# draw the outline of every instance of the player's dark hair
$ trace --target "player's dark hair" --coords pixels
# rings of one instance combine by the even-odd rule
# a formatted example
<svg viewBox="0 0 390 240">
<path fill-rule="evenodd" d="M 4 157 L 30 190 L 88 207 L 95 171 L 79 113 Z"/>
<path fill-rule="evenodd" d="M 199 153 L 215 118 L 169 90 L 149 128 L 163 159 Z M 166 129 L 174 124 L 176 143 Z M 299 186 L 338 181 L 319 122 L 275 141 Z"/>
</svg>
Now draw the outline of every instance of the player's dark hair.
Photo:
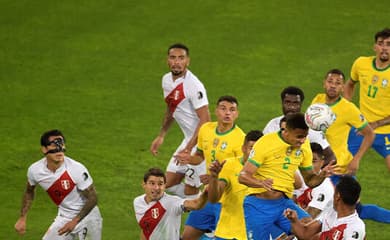
<svg viewBox="0 0 390 240">
<path fill-rule="evenodd" d="M 280 97 L 281 95 L 281 100 L 283 101 L 287 94 L 290 95 L 299 95 L 302 102 L 303 102 L 304 98 L 304 94 L 302 90 L 299 88 L 294 86 L 290 86 L 285 88 L 282 90 Z"/>
<path fill-rule="evenodd" d="M 341 70 L 337 69 L 332 69 L 328 71 L 325 76 L 325 80 L 327 78 L 329 74 L 334 74 L 341 75 L 343 79 L 343 81 L 345 80 L 345 76 L 343 72 Z"/>
<path fill-rule="evenodd" d="M 161 177 L 164 179 L 164 183 L 166 183 L 166 177 L 164 173 L 161 169 L 157 168 L 150 168 L 144 175 L 143 181 L 145 182 L 143 183 L 146 183 L 150 176 Z"/>
<path fill-rule="evenodd" d="M 172 45 L 168 48 L 168 56 L 171 49 L 175 49 L 176 48 L 185 50 L 187 56 L 189 56 L 189 48 L 185 45 L 181 43 L 176 43 Z"/>
<path fill-rule="evenodd" d="M 375 34 L 375 42 L 377 42 L 378 38 L 382 38 L 385 39 L 390 37 L 390 28 L 386 28 L 380 31 Z"/>
<path fill-rule="evenodd" d="M 280 130 L 284 130 L 283 126 L 282 128 L 282 123 L 286 123 L 286 116 L 284 116 L 280 119 L 279 126 Z"/>
<path fill-rule="evenodd" d="M 49 138 L 53 136 L 61 136 L 65 143 L 65 138 L 61 131 L 56 129 L 52 130 L 50 130 L 46 132 L 41 135 L 40 142 L 41 146 L 47 147 L 46 146 L 50 145 L 50 143 Z"/>
<path fill-rule="evenodd" d="M 291 113 L 286 115 L 286 128 L 289 129 L 293 130 L 294 129 L 299 129 L 308 130 L 309 127 L 307 125 L 304 118 L 304 114 L 299 112 L 295 113 Z"/>
<path fill-rule="evenodd" d="M 238 101 L 234 96 L 226 95 L 224 96 L 222 96 L 218 99 L 217 104 L 217 106 L 220 102 L 225 101 L 229 102 L 230 103 L 235 103 L 238 107 Z"/>
<path fill-rule="evenodd" d="M 335 188 L 335 192 L 340 194 L 342 201 L 346 204 L 350 206 L 354 206 L 357 202 L 359 200 L 361 189 L 361 187 L 357 180 L 353 177 L 348 175 L 345 175 L 340 177 L 340 179 Z"/>
<path fill-rule="evenodd" d="M 319 156 L 323 156 L 323 149 L 321 145 L 315 142 L 314 142 L 310 143 L 310 144 L 312 152 L 318 154 Z"/>
<path fill-rule="evenodd" d="M 245 137 L 244 144 L 248 143 L 250 141 L 256 141 L 263 136 L 263 132 L 259 130 L 252 130 L 248 132 Z"/>
</svg>

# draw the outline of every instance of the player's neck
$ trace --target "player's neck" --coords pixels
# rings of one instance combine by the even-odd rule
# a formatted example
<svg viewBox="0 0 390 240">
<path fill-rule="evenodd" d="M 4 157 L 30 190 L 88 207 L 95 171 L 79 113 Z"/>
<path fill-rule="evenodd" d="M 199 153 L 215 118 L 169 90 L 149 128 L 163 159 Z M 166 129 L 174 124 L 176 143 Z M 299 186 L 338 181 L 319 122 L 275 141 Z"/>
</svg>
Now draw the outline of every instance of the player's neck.
<svg viewBox="0 0 390 240">
<path fill-rule="evenodd" d="M 225 133 L 229 131 L 233 128 L 235 124 L 233 123 L 226 124 L 220 123 L 219 123 L 216 130 L 217 130 L 218 133 L 221 134 Z"/>
<path fill-rule="evenodd" d="M 351 208 L 351 206 L 345 205 L 342 206 L 341 205 L 337 211 L 337 218 L 340 218 L 349 216 L 355 213 L 355 208 Z"/>
<path fill-rule="evenodd" d="M 384 62 L 382 61 L 378 58 L 376 58 L 375 61 L 375 66 L 376 68 L 382 70 L 380 69 L 384 69 L 390 66 L 390 60 Z"/>
<path fill-rule="evenodd" d="M 47 167 L 50 171 L 55 172 L 56 172 L 56 170 L 62 166 L 63 162 L 64 161 L 58 161 L 48 160 L 47 163 Z"/>
</svg>

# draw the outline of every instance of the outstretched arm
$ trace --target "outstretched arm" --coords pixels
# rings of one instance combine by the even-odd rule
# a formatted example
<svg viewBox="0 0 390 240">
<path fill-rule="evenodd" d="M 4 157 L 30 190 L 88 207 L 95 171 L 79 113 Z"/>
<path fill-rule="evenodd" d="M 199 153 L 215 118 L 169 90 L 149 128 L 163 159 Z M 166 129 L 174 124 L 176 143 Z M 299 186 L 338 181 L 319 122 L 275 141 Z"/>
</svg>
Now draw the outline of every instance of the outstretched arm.
<svg viewBox="0 0 390 240">
<path fill-rule="evenodd" d="M 375 134 L 372 128 L 368 125 L 358 133 L 364 136 L 362 143 L 358 151 L 353 157 L 353 158 L 349 164 L 347 170 L 349 174 L 355 175 L 359 167 L 359 164 L 361 159 L 365 153 L 371 146 L 375 138 Z"/>
<path fill-rule="evenodd" d="M 21 235 L 25 234 L 26 230 L 26 226 L 27 214 L 31 206 L 34 199 L 35 193 L 35 186 L 30 185 L 27 181 L 26 189 L 23 196 L 22 203 L 21 211 L 20 216 L 15 225 L 15 230 Z"/>
<path fill-rule="evenodd" d="M 189 211 L 193 210 L 197 210 L 203 208 L 207 201 L 208 197 L 208 193 L 207 188 L 206 190 L 202 192 L 202 193 L 198 198 L 194 199 L 188 199 L 184 201 L 184 206 L 185 210 Z"/>
<path fill-rule="evenodd" d="M 89 213 L 97 204 L 97 196 L 94 185 L 92 183 L 88 188 L 82 191 L 81 192 L 81 193 L 86 199 L 85 205 L 83 207 L 77 215 L 77 216 L 73 218 L 70 222 L 66 223 L 59 231 L 59 234 L 62 235 L 62 234 L 71 232 L 82 219 L 89 214 Z"/>
<path fill-rule="evenodd" d="M 151 154 L 152 153 L 155 157 L 158 153 L 158 150 L 161 144 L 163 143 L 165 135 L 171 126 L 174 120 L 173 116 L 168 107 L 167 106 L 166 112 L 165 112 L 161 128 L 159 134 L 153 141 L 150 147 Z"/>
</svg>

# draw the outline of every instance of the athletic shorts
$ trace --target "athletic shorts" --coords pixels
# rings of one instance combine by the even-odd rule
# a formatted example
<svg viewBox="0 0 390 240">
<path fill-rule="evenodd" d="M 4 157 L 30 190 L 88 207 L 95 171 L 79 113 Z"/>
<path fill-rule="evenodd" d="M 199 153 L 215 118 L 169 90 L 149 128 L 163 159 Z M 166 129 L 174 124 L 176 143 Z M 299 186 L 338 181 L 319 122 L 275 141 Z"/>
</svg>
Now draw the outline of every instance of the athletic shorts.
<svg viewBox="0 0 390 240">
<path fill-rule="evenodd" d="M 97 240 L 101 240 L 102 224 L 102 218 L 98 207 L 94 207 L 91 211 L 82 221 L 78 223 L 72 232 L 68 234 L 59 235 L 58 230 L 62 228 L 65 224 L 72 220 L 68 218 L 58 215 L 47 231 L 42 239 L 45 240 L 72 240 L 76 239 L 83 240 L 90 239 Z"/>
<path fill-rule="evenodd" d="M 204 232 L 211 232 L 215 230 L 219 217 L 221 208 L 221 204 L 219 203 L 213 203 L 207 202 L 203 209 L 197 210 L 195 210 L 190 212 L 185 224 L 186 225 L 193 227 L 200 230 Z"/>
<path fill-rule="evenodd" d="M 311 216 L 307 213 L 290 199 L 288 198 L 272 199 L 264 199 L 251 195 L 245 197 L 243 206 L 246 226 L 247 235 L 248 239 L 269 239 L 271 234 L 274 238 L 284 232 L 290 235 L 291 231 L 291 224 L 289 220 L 283 215 L 284 210 L 288 208 L 297 211 L 298 217 L 299 219 Z"/>
<path fill-rule="evenodd" d="M 384 158 L 390 154 L 390 134 L 376 134 L 374 141 L 371 147 L 379 154 Z M 351 128 L 348 139 L 348 148 L 352 155 L 355 155 L 359 149 L 361 144 L 363 140 L 363 136 L 357 134 L 357 130 L 355 128 Z"/>
</svg>

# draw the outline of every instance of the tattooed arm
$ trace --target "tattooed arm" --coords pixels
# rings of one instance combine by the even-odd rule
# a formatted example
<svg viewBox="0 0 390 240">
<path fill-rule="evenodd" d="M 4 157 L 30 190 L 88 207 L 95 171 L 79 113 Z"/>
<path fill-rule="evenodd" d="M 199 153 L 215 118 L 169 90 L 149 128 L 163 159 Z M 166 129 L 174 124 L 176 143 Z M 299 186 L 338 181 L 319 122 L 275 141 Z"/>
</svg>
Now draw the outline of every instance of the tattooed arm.
<svg viewBox="0 0 390 240">
<path fill-rule="evenodd" d="M 59 234 L 62 235 L 62 234 L 71 232 L 82 219 L 89 214 L 89 213 L 97 204 L 97 196 L 95 188 L 93 184 L 91 184 L 88 188 L 82 191 L 81 192 L 81 193 L 86 199 L 85 205 L 83 207 L 77 215 L 77 216 L 73 218 L 70 222 L 66 223 L 59 231 Z"/>
<path fill-rule="evenodd" d="M 15 225 L 15 230 L 21 235 L 25 234 L 26 230 L 26 226 L 27 214 L 32 204 L 35 194 L 35 186 L 30 185 L 27 181 L 26 188 L 26 189 L 23 196 L 22 203 L 21 211 L 20 216 Z"/>
</svg>

